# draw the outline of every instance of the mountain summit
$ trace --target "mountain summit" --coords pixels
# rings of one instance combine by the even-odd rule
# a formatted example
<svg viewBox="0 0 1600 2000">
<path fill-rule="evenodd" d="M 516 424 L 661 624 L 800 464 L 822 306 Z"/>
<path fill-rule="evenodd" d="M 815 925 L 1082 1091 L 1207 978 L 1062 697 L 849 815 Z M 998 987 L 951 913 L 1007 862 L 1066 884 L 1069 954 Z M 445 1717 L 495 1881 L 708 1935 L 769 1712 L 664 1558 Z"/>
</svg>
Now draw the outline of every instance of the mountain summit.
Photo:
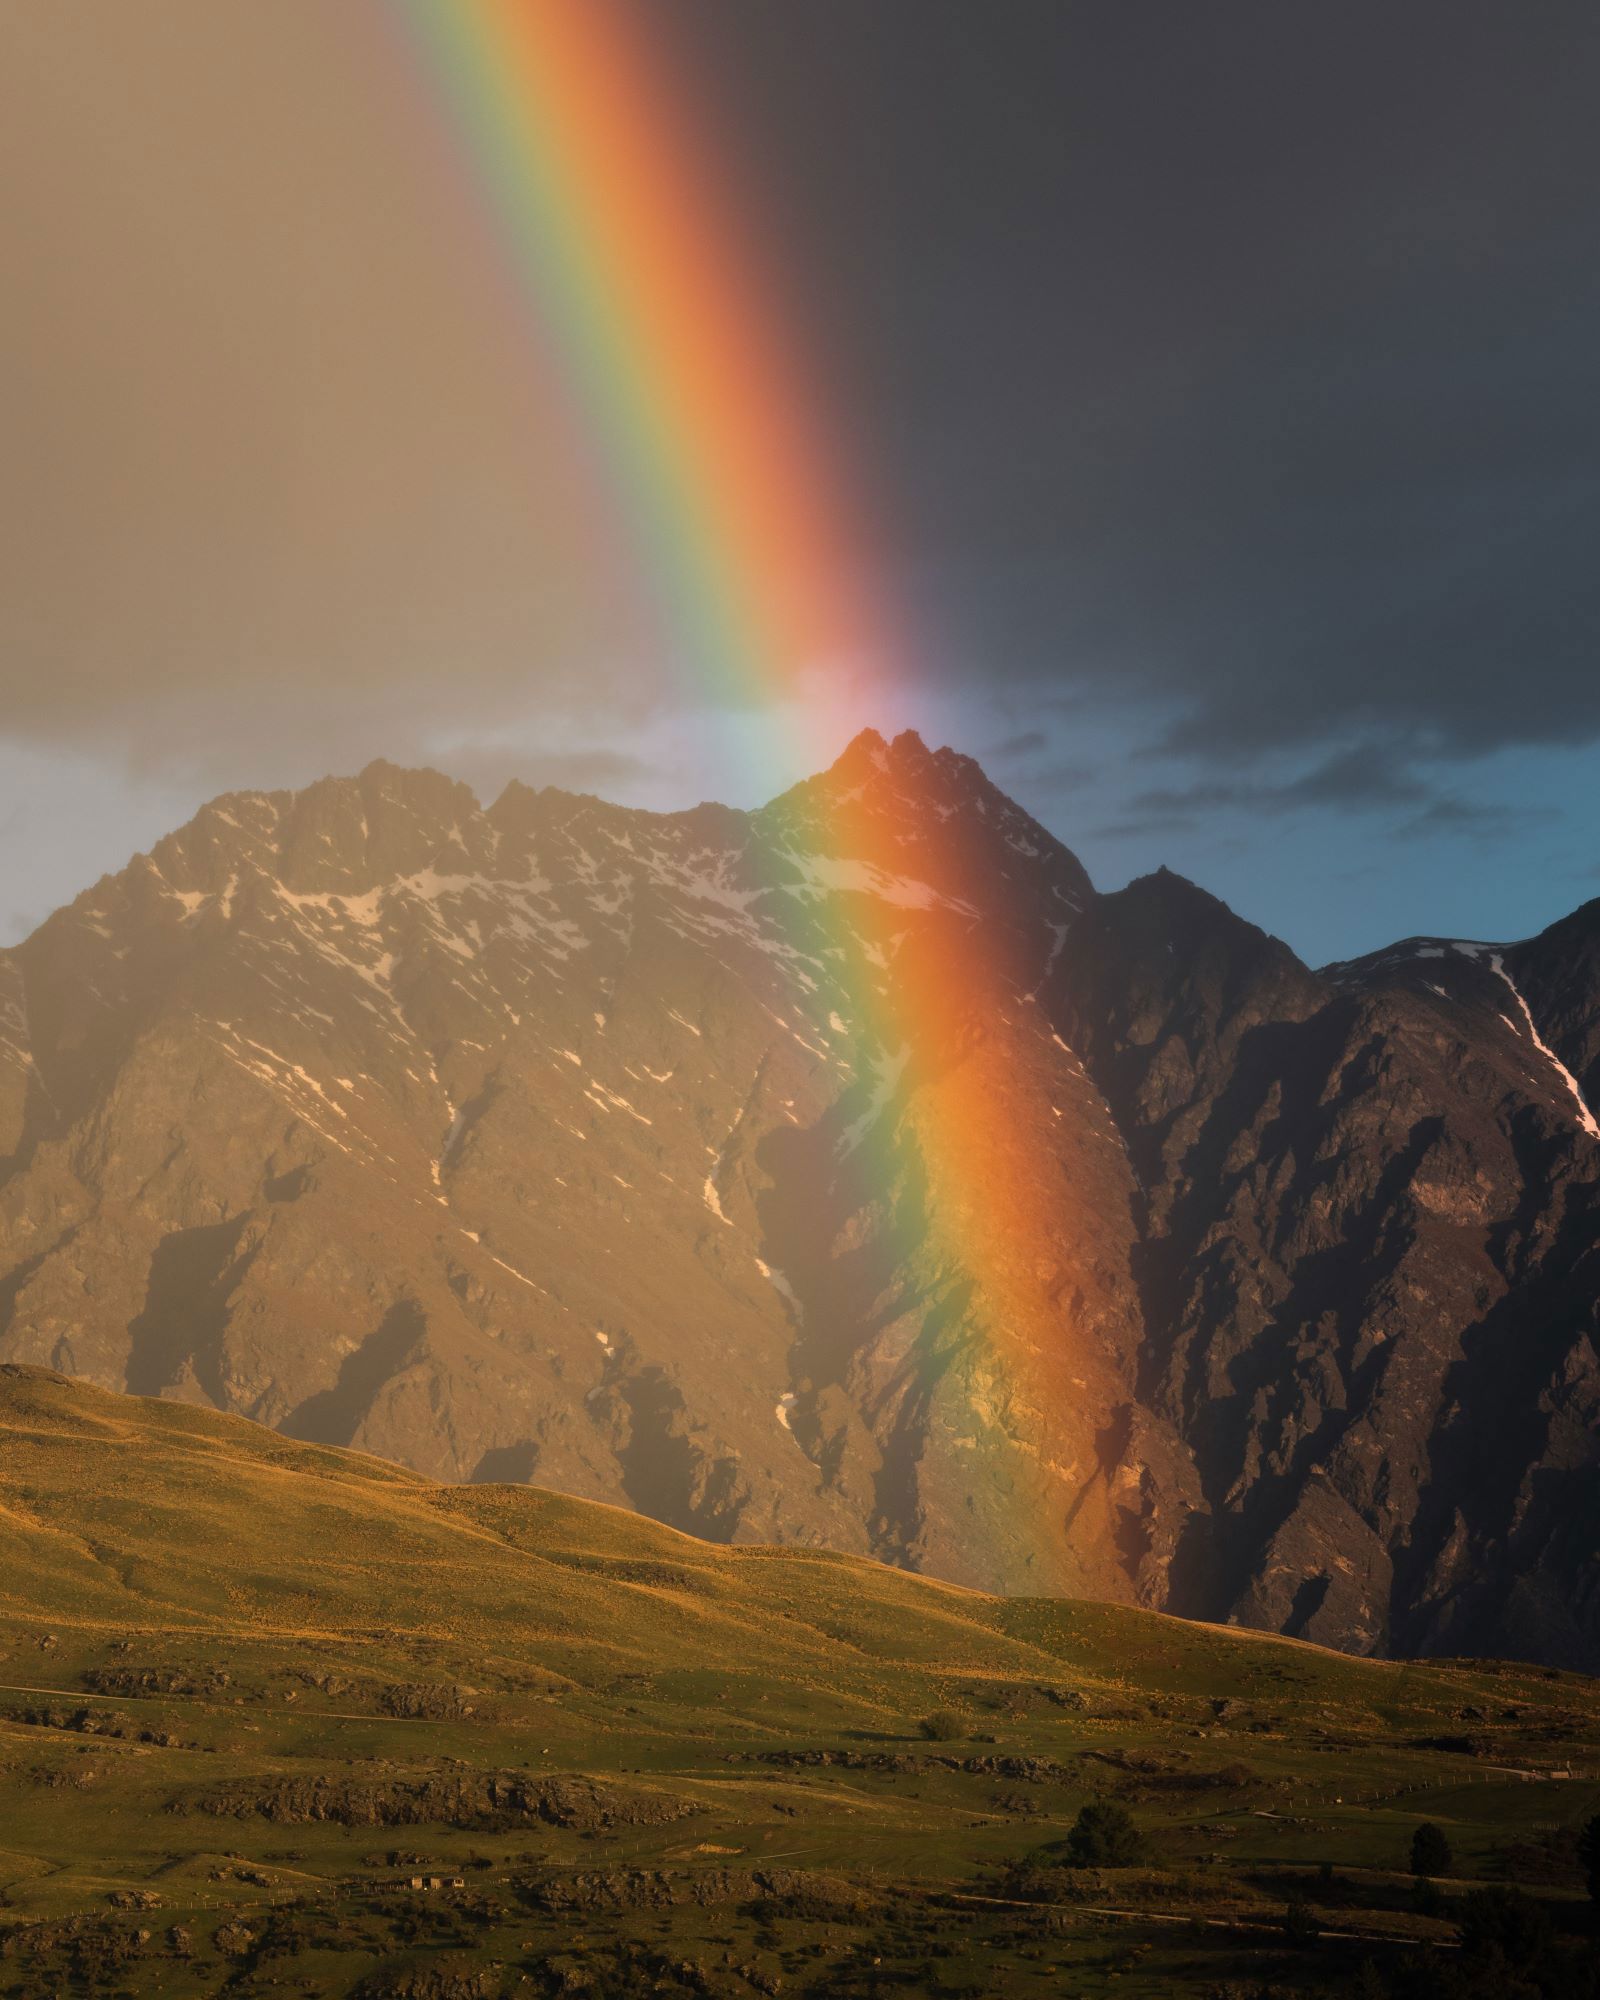
<svg viewBox="0 0 1600 2000">
<path fill-rule="evenodd" d="M 1076 859 L 957 752 L 866 732 L 826 771 L 757 811 L 644 812 L 514 783 L 487 809 L 448 777 L 381 764 L 295 792 L 228 794 L 0 956 L 0 1357 L 247 1415 L 308 1441 L 359 1447 L 448 1480 L 524 1480 L 619 1503 L 715 1540 L 824 1543 L 987 1588 L 1105 1595 L 1367 1650 L 1499 1650 L 1600 1665 L 1600 1331 L 1594 1308 L 1600 1174 L 1600 907 L 1516 947 L 1427 939 L 1319 973 L 1176 875 L 1098 896 Z"/>
</svg>

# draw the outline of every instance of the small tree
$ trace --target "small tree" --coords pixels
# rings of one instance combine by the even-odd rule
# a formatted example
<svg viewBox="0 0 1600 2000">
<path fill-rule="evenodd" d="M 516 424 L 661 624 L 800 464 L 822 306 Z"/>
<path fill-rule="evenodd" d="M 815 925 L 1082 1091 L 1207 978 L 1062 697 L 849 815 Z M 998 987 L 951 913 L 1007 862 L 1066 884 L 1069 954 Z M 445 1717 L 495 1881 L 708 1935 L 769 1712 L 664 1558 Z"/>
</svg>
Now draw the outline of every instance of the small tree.
<svg viewBox="0 0 1600 2000">
<path fill-rule="evenodd" d="M 1281 1926 L 1286 1942 L 1292 1946 L 1303 1948 L 1316 1944 L 1318 1937 L 1318 1926 L 1305 1895 L 1293 1890 L 1287 1900 L 1281 1920 Z"/>
<path fill-rule="evenodd" d="M 1116 1801 L 1092 1801 L 1081 1809 L 1065 1843 L 1066 1865 L 1077 1867 L 1098 1866 L 1121 1867 L 1136 1865 L 1145 1858 L 1146 1844 L 1125 1807 Z"/>
<path fill-rule="evenodd" d="M 1413 1876 L 1430 1878 L 1448 1873 L 1452 1863 L 1452 1851 L 1446 1838 L 1438 1826 L 1430 1822 L 1419 1825 L 1413 1834 L 1410 1865 Z"/>
<path fill-rule="evenodd" d="M 1600 1907 L 1600 1813 L 1589 1820 L 1580 1833 L 1577 1848 L 1578 1858 L 1586 1873 L 1589 1897 Z"/>
<path fill-rule="evenodd" d="M 967 1734 L 964 1718 L 958 1712 L 948 1709 L 938 1709 L 923 1717 L 918 1725 L 921 1734 L 930 1741 L 945 1742 L 953 1741 Z"/>
</svg>

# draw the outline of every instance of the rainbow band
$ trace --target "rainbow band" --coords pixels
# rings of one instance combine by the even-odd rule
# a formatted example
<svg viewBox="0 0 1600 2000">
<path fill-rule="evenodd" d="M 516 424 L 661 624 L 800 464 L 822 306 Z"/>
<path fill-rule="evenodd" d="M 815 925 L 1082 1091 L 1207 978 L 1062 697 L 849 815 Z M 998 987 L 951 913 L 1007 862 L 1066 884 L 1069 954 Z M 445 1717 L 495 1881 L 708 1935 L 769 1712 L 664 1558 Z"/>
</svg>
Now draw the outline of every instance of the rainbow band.
<svg viewBox="0 0 1600 2000">
<path fill-rule="evenodd" d="M 593 441 L 698 694 L 715 703 L 792 709 L 808 667 L 863 661 L 888 701 L 903 669 L 873 588 L 865 536 L 758 254 L 695 130 L 644 7 L 627 0 L 392 0 L 458 149 L 475 204 L 487 209 L 536 341 Z M 1000 1116 L 1015 1048 L 985 1039 L 1008 990 L 953 912 L 929 958 L 883 973 L 896 948 L 897 912 L 866 896 L 839 927 L 840 998 L 850 1009 L 856 1068 L 913 1049 L 919 1069 L 899 1131 L 911 1134 L 927 1184 L 928 1239 L 919 1257 L 921 1295 L 884 1308 L 922 1319 L 920 1368 L 934 1376 L 961 1349 L 964 1427 L 987 1409 L 992 1435 L 1010 1440 L 973 1492 L 1006 1491 L 1024 1527 L 974 1517 L 974 1538 L 1002 1537 L 1020 1549 L 1015 1578 L 1116 1589 L 1104 1512 L 1089 1506 L 1090 1472 L 1051 1431 L 1097 1365 L 1060 1319 L 1063 1168 L 1048 1134 L 1024 1115 Z M 891 833 L 862 806 L 843 801 L 831 830 L 838 850 L 899 874 Z M 861 1166 L 887 1195 L 887 1158 L 865 1147 Z M 1076 1569 L 1062 1561 L 1062 1521 L 1071 1502 Z"/>
<path fill-rule="evenodd" d="M 818 660 L 873 644 L 854 568 L 841 482 L 829 477 L 802 370 L 765 298 L 757 259 L 677 101 L 643 15 L 620 0 L 398 0 L 398 10 L 439 94 L 471 183 L 489 203 L 506 261 L 541 342 L 550 347 L 604 459 L 609 485 L 627 509 L 639 562 L 652 579 L 691 670 L 711 697 L 770 698 Z"/>
</svg>

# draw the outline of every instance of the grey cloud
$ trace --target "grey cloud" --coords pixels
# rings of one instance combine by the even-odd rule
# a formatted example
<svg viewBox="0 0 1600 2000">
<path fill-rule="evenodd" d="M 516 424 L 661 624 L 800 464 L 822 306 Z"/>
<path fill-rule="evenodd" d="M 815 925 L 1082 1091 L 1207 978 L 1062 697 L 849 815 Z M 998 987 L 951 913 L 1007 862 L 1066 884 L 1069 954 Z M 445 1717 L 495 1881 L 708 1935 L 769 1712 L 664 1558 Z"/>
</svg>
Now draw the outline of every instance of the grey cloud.
<svg viewBox="0 0 1600 2000">
<path fill-rule="evenodd" d="M 1195 830 L 1200 822 L 1194 813 L 1173 812 L 1169 814 L 1159 813 L 1110 821 L 1089 829 L 1093 838 L 1112 842 L 1144 839 L 1152 836 L 1187 833 Z"/>
<path fill-rule="evenodd" d="M 1274 781 L 1246 775 L 1202 779 L 1184 785 L 1148 788 L 1133 795 L 1127 815 L 1096 830 L 1108 839 L 1139 839 L 1154 833 L 1190 833 L 1213 819 L 1240 813 L 1271 817 L 1322 810 L 1373 815 L 1402 804 L 1416 808 L 1406 819 L 1388 828 L 1392 838 L 1457 837 L 1485 839 L 1561 819 L 1560 808 L 1471 799 L 1444 792 L 1417 771 L 1403 754 L 1386 744 L 1358 743 L 1343 748 L 1291 779 Z"/>
<path fill-rule="evenodd" d="M 1396 754 L 1380 746 L 1356 744 L 1335 752 L 1308 771 L 1281 782 L 1243 776 L 1205 779 L 1182 786 L 1149 788 L 1134 795 L 1131 804 L 1133 817 L 1118 829 L 1122 833 L 1194 826 L 1202 815 L 1213 812 L 1243 810 L 1258 813 L 1279 814 L 1319 807 L 1370 809 L 1429 797 L 1429 788 Z"/>
<path fill-rule="evenodd" d="M 619 747 L 600 746 L 568 749 L 529 750 L 513 745 L 482 744 L 456 747 L 433 759 L 472 786 L 483 800 L 491 800 L 512 778 L 533 787 L 553 786 L 566 791 L 612 795 L 630 792 L 657 774 L 646 758 Z"/>
<path fill-rule="evenodd" d="M 1563 818 L 1559 808 L 1552 806 L 1529 806 L 1443 797 L 1432 800 L 1422 811 L 1393 830 L 1396 838 L 1459 836 L 1478 839 L 1492 839 L 1542 824 L 1553 824 Z"/>
<path fill-rule="evenodd" d="M 1011 735 L 993 744 L 983 754 L 986 759 L 998 762 L 1009 761 L 1027 757 L 1049 748 L 1050 738 L 1044 730 L 1032 729 Z"/>
<path fill-rule="evenodd" d="M 1105 775 L 1101 768 L 1086 762 L 1052 764 L 1030 774 L 1029 787 L 1044 794 L 1057 793 L 1096 783 Z"/>
</svg>

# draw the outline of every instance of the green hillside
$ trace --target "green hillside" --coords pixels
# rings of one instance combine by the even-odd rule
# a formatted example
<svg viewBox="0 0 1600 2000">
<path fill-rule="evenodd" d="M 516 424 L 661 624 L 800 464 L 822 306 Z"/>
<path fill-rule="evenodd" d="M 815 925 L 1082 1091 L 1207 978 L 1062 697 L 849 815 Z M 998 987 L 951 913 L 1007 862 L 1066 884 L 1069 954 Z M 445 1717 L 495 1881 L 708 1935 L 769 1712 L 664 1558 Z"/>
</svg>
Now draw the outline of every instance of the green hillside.
<svg viewBox="0 0 1600 2000">
<path fill-rule="evenodd" d="M 1580 1677 L 1502 1664 L 1391 1666 L 1096 1603 L 988 1598 L 824 1552 L 714 1549 L 626 1513 L 521 1487 L 441 1487 L 376 1460 L 311 1446 L 183 1404 L 118 1398 L 34 1370 L 0 1371 L 0 1993 L 303 1993 L 469 2000 L 514 1994 L 1202 1993 L 1284 1991 L 1394 1990 L 1449 1960 L 1474 1884 L 1521 1881 L 1560 1936 L 1588 1923 L 1575 1830 L 1600 1808 L 1600 1698 Z M 1127 1866 L 1068 1867 L 1064 1845 L 1083 1805 L 1126 1806 L 1145 1847 Z M 1419 1899 L 1405 1870 L 1414 1828 L 1427 1819 L 1446 1832 L 1452 1875 Z"/>
</svg>

